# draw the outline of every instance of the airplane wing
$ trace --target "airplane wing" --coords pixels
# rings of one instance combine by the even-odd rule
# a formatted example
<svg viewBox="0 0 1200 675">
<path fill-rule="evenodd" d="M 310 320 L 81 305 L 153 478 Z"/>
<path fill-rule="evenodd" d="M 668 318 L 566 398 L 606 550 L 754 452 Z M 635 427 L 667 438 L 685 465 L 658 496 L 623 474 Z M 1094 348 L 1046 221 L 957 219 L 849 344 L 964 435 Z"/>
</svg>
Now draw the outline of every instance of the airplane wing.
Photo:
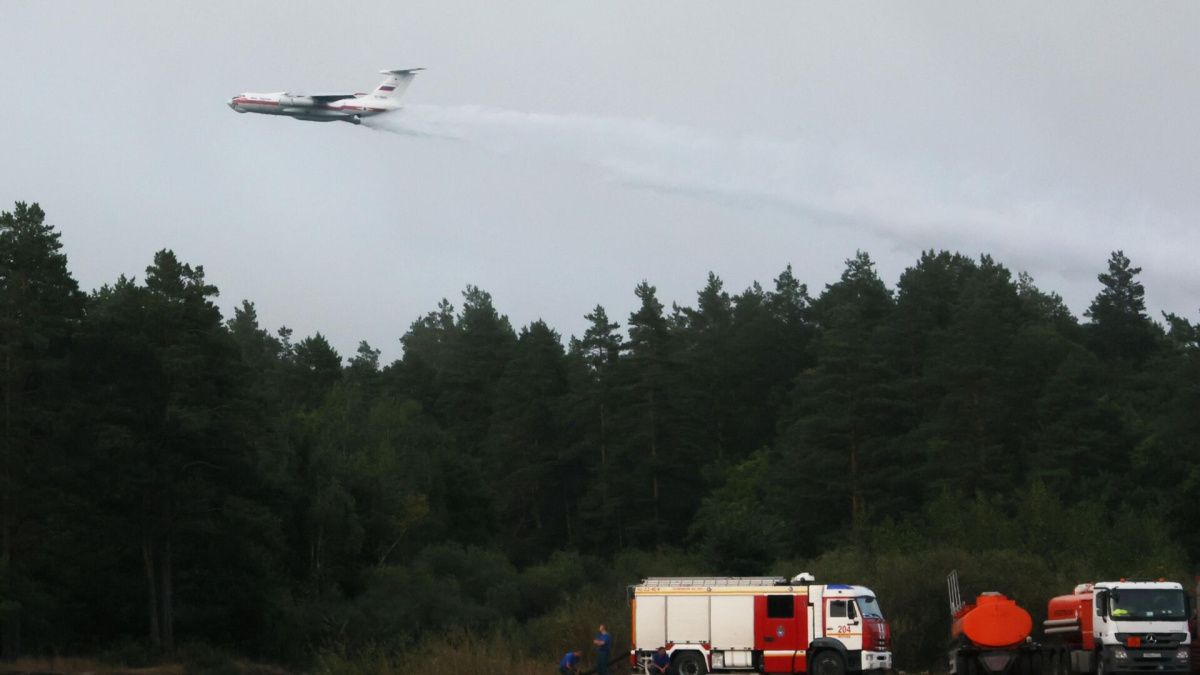
<svg viewBox="0 0 1200 675">
<path fill-rule="evenodd" d="M 357 96 L 357 94 L 350 93 L 352 94 L 314 94 L 310 96 L 314 101 L 328 103 L 339 100 L 353 98 Z"/>
</svg>

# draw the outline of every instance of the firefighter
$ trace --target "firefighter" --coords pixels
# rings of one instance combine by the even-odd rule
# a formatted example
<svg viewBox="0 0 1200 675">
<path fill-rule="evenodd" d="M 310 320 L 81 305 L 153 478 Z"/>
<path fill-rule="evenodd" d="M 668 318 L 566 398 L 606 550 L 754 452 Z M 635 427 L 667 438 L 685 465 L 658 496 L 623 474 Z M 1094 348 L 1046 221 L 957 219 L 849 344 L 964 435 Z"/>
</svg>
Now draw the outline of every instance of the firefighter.
<svg viewBox="0 0 1200 675">
<path fill-rule="evenodd" d="M 659 646 L 651 658 L 648 670 L 649 675 L 667 675 L 670 665 L 670 658 L 666 651 L 665 647 Z"/>
<path fill-rule="evenodd" d="M 580 651 L 575 651 L 567 652 L 563 657 L 559 664 L 558 671 L 559 675 L 579 675 L 579 665 L 582 655 Z"/>
<path fill-rule="evenodd" d="M 595 675 L 608 675 L 608 669 L 612 639 L 604 624 L 600 624 L 598 628 L 598 632 L 593 641 L 597 651 L 597 665 L 595 671 Z"/>
</svg>

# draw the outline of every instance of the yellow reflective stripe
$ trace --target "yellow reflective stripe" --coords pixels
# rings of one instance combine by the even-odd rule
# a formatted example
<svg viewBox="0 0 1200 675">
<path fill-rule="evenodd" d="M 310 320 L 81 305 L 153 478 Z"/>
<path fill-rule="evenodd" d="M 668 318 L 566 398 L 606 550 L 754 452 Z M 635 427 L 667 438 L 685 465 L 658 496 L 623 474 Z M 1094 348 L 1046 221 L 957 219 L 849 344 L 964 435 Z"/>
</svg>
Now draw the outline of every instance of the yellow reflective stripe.
<svg viewBox="0 0 1200 675">
<path fill-rule="evenodd" d="M 774 595 L 788 595 L 802 597 L 807 597 L 807 592 L 764 592 L 760 589 L 754 590 L 747 589 L 731 590 L 727 589 L 711 590 L 688 588 L 690 589 L 671 589 L 635 590 L 635 596 L 695 595 L 732 595 L 741 596 Z"/>
</svg>

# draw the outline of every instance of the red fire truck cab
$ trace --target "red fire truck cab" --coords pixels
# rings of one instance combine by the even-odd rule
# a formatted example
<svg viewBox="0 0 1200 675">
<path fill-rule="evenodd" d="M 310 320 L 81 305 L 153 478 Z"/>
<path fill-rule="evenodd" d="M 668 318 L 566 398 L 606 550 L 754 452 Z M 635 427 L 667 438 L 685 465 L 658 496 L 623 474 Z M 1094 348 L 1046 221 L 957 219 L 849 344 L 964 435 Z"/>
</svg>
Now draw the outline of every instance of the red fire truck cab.
<svg viewBox="0 0 1200 675">
<path fill-rule="evenodd" d="M 658 647 L 666 647 L 675 673 L 682 675 L 700 675 L 707 672 L 811 673 L 818 675 L 844 675 L 851 672 L 890 670 L 892 663 L 889 628 L 873 592 L 863 586 L 839 584 L 815 584 L 812 575 L 802 573 L 791 579 L 768 577 L 657 577 L 630 587 L 633 646 L 630 658 L 636 672 L 648 672 L 649 661 Z"/>
</svg>

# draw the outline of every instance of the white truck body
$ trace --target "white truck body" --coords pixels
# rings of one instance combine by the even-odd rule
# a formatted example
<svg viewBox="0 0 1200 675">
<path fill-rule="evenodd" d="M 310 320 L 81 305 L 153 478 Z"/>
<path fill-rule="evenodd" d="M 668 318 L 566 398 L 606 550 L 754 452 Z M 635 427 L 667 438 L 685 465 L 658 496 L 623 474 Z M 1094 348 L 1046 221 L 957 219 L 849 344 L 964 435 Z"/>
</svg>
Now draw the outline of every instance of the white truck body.
<svg viewBox="0 0 1200 675">
<path fill-rule="evenodd" d="M 655 649 L 664 647 L 680 675 L 704 672 L 809 672 L 810 666 L 822 658 L 822 675 L 834 663 L 841 672 L 875 671 L 891 669 L 890 635 L 872 591 L 862 586 L 810 583 L 811 576 L 804 575 L 791 580 L 769 577 L 650 578 L 631 588 L 633 639 L 632 662 L 643 673 Z"/>
</svg>

